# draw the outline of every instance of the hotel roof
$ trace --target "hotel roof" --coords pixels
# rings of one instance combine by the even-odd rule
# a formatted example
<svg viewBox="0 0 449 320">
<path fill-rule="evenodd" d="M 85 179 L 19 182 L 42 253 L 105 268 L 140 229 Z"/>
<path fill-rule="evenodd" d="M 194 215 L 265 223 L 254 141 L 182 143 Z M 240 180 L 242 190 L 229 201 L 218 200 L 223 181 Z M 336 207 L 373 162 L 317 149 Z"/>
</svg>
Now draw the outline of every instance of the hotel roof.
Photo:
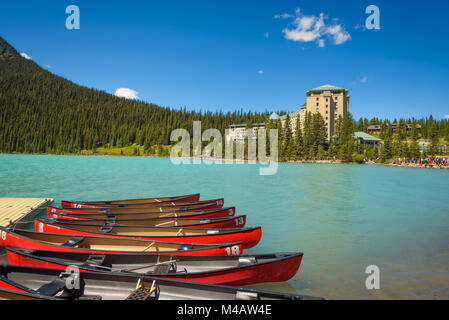
<svg viewBox="0 0 449 320">
<path fill-rule="evenodd" d="M 339 87 L 335 86 L 327 84 L 310 90 L 306 93 L 317 92 L 334 91 L 347 91 L 347 90 L 341 87 Z"/>
<path fill-rule="evenodd" d="M 364 141 L 378 142 L 383 141 L 380 139 L 363 132 L 355 132 L 354 134 L 354 138 L 359 140 Z"/>
</svg>

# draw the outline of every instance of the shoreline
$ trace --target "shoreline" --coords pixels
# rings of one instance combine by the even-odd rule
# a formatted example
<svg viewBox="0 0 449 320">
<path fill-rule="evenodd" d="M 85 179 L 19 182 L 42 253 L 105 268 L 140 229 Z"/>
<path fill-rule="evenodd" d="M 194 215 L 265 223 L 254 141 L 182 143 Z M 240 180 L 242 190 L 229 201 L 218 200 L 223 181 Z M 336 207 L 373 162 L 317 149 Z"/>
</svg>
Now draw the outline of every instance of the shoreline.
<svg viewBox="0 0 449 320">
<path fill-rule="evenodd" d="M 301 164 L 314 164 L 318 165 L 329 164 L 339 164 L 362 165 L 376 165 L 380 166 L 404 168 L 426 169 L 445 170 L 449 170 L 449 166 L 442 166 L 426 164 L 422 165 L 414 164 L 406 165 L 408 164 L 384 163 L 378 163 L 371 161 L 363 163 L 347 162 L 343 162 L 340 160 L 299 160 L 297 161 L 289 160 L 287 161 L 278 161 L 278 163 Z M 146 155 L 141 155 L 137 156 L 133 155 L 122 155 L 100 154 L 85 154 L 81 153 L 67 154 L 29 153 L 0 153 L 0 154 L 19 155 L 36 155 L 59 156 L 92 156 L 115 157 L 149 158 L 170 158 L 170 156 Z M 250 162 L 247 159 L 243 160 L 236 159 L 214 158 L 210 158 L 196 157 L 190 156 L 192 157 L 179 157 L 175 159 L 208 161 L 217 162 L 222 162 L 245 163 Z"/>
</svg>

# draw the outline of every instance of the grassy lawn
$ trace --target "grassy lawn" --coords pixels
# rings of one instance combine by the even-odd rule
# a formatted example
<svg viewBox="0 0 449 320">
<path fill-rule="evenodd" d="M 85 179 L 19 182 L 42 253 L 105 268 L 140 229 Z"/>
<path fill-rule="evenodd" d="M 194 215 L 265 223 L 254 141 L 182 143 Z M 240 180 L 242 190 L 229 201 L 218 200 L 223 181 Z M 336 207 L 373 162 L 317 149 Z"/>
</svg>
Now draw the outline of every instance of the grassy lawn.
<svg viewBox="0 0 449 320">
<path fill-rule="evenodd" d="M 132 146 L 120 147 L 122 148 L 116 147 L 114 148 L 100 147 L 95 150 L 95 154 L 114 155 L 123 155 L 127 156 L 140 155 L 144 155 L 144 146 L 133 145 Z M 139 153 L 137 155 L 135 149 L 137 149 Z M 88 151 L 92 154 L 94 154 L 94 151 Z"/>
</svg>

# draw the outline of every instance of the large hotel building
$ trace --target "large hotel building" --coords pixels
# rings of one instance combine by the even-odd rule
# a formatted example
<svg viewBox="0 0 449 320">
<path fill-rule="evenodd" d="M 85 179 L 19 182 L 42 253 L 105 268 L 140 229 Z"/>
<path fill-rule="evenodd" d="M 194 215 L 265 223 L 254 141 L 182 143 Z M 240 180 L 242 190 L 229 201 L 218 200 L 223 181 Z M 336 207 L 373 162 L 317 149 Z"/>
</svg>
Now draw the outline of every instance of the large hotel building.
<svg viewBox="0 0 449 320">
<path fill-rule="evenodd" d="M 329 140 L 335 133 L 336 122 L 339 116 L 345 116 L 349 111 L 349 99 L 350 101 L 349 91 L 343 88 L 330 85 L 324 85 L 310 90 L 306 92 L 306 102 L 299 111 L 289 114 L 291 128 L 294 133 L 298 122 L 298 116 L 302 127 L 303 126 L 306 112 L 315 113 L 320 113 L 324 119 L 327 129 Z M 271 120 L 276 120 L 280 119 L 284 126 L 287 116 L 279 117 L 275 112 L 270 117 Z"/>
<path fill-rule="evenodd" d="M 299 109 L 301 110 L 289 114 L 291 130 L 295 134 L 298 121 L 303 128 L 306 112 L 315 113 L 320 113 L 325 121 L 329 140 L 335 133 L 336 122 L 340 116 L 346 115 L 349 111 L 349 99 L 350 101 L 349 91 L 343 88 L 330 85 L 324 85 L 310 90 L 306 92 L 306 103 Z M 245 131 L 245 125 L 232 125 L 230 128 L 230 135 L 226 138 L 234 140 L 245 139 L 240 134 Z M 287 115 L 283 116 L 274 113 L 270 115 L 270 120 L 280 120 L 284 127 Z M 257 124 L 257 128 L 263 127 L 265 124 Z"/>
</svg>

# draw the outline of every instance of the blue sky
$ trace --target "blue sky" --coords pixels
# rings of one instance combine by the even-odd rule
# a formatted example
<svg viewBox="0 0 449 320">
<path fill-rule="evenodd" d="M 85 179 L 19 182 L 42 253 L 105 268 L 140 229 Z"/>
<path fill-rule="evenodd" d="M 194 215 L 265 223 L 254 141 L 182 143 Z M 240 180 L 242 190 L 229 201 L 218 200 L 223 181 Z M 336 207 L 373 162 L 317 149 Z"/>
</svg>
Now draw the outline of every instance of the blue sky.
<svg viewBox="0 0 449 320">
<path fill-rule="evenodd" d="M 351 96 L 350 109 L 355 118 L 376 116 L 382 118 L 434 116 L 439 119 L 449 114 L 448 92 L 449 56 L 448 32 L 449 2 L 437 0 L 419 1 L 381 0 L 368 1 L 358 0 L 332 1 L 322 0 L 288 1 L 64 1 L 27 1 L 23 2 L 3 1 L 0 5 L 0 34 L 20 52 L 25 53 L 41 66 L 76 83 L 113 93 L 119 88 L 132 88 L 141 100 L 175 108 L 230 111 L 240 109 L 259 111 L 281 109 L 295 111 L 305 102 L 305 91 L 324 84 L 331 84 L 348 88 Z M 364 30 L 366 17 L 365 8 L 372 3 L 379 7 L 381 31 Z M 76 4 L 80 9 L 80 30 L 66 30 L 66 6 Z M 321 13 L 324 26 L 318 25 Z"/>
</svg>

